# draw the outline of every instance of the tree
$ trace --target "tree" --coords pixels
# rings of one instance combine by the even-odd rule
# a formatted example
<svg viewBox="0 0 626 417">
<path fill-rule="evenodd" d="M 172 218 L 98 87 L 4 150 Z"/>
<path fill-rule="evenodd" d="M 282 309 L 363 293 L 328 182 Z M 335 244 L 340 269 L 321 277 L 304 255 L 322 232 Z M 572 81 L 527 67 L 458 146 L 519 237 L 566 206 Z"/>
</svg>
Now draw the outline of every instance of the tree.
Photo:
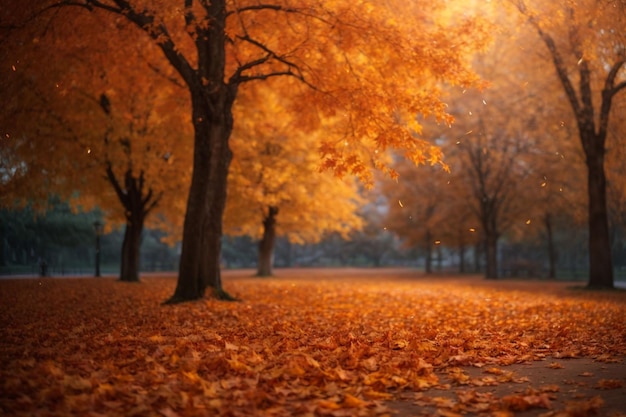
<svg viewBox="0 0 626 417">
<path fill-rule="evenodd" d="M 5 40 L 7 57 L 15 61 L 6 78 L 8 85 L 3 85 L 12 95 L 13 99 L 3 117 L 3 126 L 16 138 L 12 149 L 22 170 L 12 172 L 3 185 L 10 187 L 5 197 L 36 201 L 45 198 L 47 193 L 55 193 L 72 200 L 74 206 L 88 209 L 97 206 L 107 211 L 107 226 L 124 223 L 125 231 L 121 254 L 120 281 L 138 281 L 141 235 L 148 215 L 161 203 L 160 216 L 175 216 L 177 211 L 168 204 L 168 199 L 189 181 L 181 169 L 191 152 L 183 119 L 179 116 L 181 107 L 188 103 L 180 96 L 180 88 L 171 82 L 155 90 L 155 80 L 165 77 L 158 61 L 145 43 L 124 45 L 122 41 L 136 35 L 136 29 L 123 21 L 113 23 L 117 33 L 112 36 L 99 32 L 90 39 L 99 47 L 92 47 L 88 56 L 84 55 L 84 42 L 64 43 L 74 30 L 86 30 L 101 22 L 100 17 L 69 10 L 59 10 L 56 17 L 72 17 L 73 26 L 61 26 L 46 30 L 35 28 Z M 104 62 L 130 56 L 136 57 L 135 67 L 121 66 L 112 72 L 101 67 Z M 40 64 L 40 59 L 49 63 L 45 68 Z M 182 138 L 176 145 L 172 138 Z M 34 116 L 38 123 L 31 123 Z"/>
<path fill-rule="evenodd" d="M 462 247 L 468 234 L 481 237 L 486 265 L 485 274 L 487 279 L 496 279 L 499 275 L 498 243 L 502 236 L 518 225 L 526 224 L 530 218 L 526 202 L 534 200 L 534 185 L 528 184 L 534 169 L 534 149 L 541 149 L 542 136 L 537 134 L 539 130 L 534 115 L 523 112 L 530 102 L 529 90 L 523 86 L 523 74 L 511 58 L 514 53 L 500 38 L 491 49 L 476 60 L 475 67 L 492 84 L 483 92 L 465 92 L 455 99 L 450 111 L 456 118 L 455 124 L 446 131 L 429 125 L 429 131 L 442 145 L 451 174 L 446 181 L 440 181 L 435 189 L 429 190 L 422 199 L 442 199 L 431 195 L 446 196 L 457 204 L 443 203 L 444 209 L 439 213 L 446 222 L 455 215 L 448 210 L 464 213 L 469 209 L 471 214 L 464 217 L 474 222 L 456 224 L 447 234 Z M 517 114 L 513 119 L 511 113 Z"/>
<path fill-rule="evenodd" d="M 229 191 L 224 219 L 226 232 L 232 235 L 249 235 L 259 240 L 257 271 L 257 276 L 268 276 L 272 274 L 273 255 L 276 236 L 285 236 L 293 243 L 316 243 L 327 234 L 336 232 L 347 239 L 351 230 L 359 229 L 362 222 L 356 213 L 361 201 L 356 184 L 352 181 L 338 179 L 328 172 L 319 172 L 320 161 L 318 155 L 311 151 L 319 147 L 325 132 L 298 130 L 290 103 L 278 96 L 272 85 L 257 84 L 243 89 L 234 108 L 234 114 L 240 121 L 233 130 L 232 147 L 235 156 L 230 168 L 228 187 Z M 262 100 L 266 104 L 253 114 L 245 118 L 246 109 Z"/>
<path fill-rule="evenodd" d="M 613 254 L 613 258 L 616 267 L 626 265 L 626 180 L 626 143 L 624 139 L 626 130 L 626 120 L 622 119 L 616 119 L 609 131 L 609 135 L 607 143 L 607 191 L 609 215 L 610 215 L 611 235 Z M 615 110 L 617 114 L 624 114 L 626 111 L 626 95 L 623 95 L 618 103 L 616 103 Z"/>
<path fill-rule="evenodd" d="M 302 2 L 295 6 L 284 3 L 232 3 L 225 0 L 205 1 L 185 0 L 181 7 L 169 1 L 154 1 L 150 6 L 125 0 L 52 0 L 34 6 L 36 16 L 67 6 L 77 6 L 89 11 L 101 10 L 132 22 L 159 48 L 189 92 L 194 136 L 193 170 L 186 209 L 178 284 L 170 302 L 199 299 L 209 287 L 218 298 L 229 298 L 222 289 L 219 266 L 223 211 L 225 206 L 228 169 L 232 158 L 229 142 L 234 123 L 232 109 L 239 87 L 248 82 L 283 76 L 302 81 L 300 93 L 310 99 L 302 101 L 303 109 L 315 103 L 321 115 L 341 115 L 346 139 L 339 142 L 327 142 L 322 147 L 324 166 L 341 174 L 349 173 L 367 179 L 370 162 L 379 169 L 386 169 L 375 156 L 391 147 L 404 150 L 407 157 L 417 163 L 439 161 L 441 156 L 436 147 L 413 136 L 410 129 L 419 130 L 416 115 L 430 115 L 449 122 L 438 86 L 441 81 L 468 86 L 478 81 L 467 61 L 468 54 L 485 44 L 487 31 L 468 18 L 456 26 L 442 25 L 436 18 L 439 7 L 429 2 L 412 5 L 410 15 L 393 3 L 358 3 L 338 1 L 319 4 L 315 1 Z M 315 112 L 309 108 L 301 114 L 306 122 L 316 122 Z M 394 68 L 392 77 L 387 71 Z"/>
<path fill-rule="evenodd" d="M 417 168 L 405 162 L 398 164 L 399 181 L 386 181 L 383 186 L 389 202 L 386 223 L 388 229 L 402 238 L 407 246 L 421 248 L 425 254 L 425 273 L 432 273 L 433 250 L 436 242 L 441 242 L 441 237 L 438 233 L 446 219 L 445 209 L 447 202 L 445 198 L 445 183 L 450 175 L 439 167 L 421 167 Z"/>
<path fill-rule="evenodd" d="M 589 277 L 588 286 L 592 288 L 613 288 L 613 268 L 611 254 L 607 201 L 605 162 L 607 135 L 613 102 L 618 93 L 626 88 L 624 73 L 626 66 L 626 36 L 623 29 L 626 24 L 626 12 L 623 2 L 615 1 L 601 2 L 594 0 L 579 0 L 536 6 L 528 1 L 512 1 L 544 43 L 572 110 L 585 158 L 587 169 L 589 248 Z"/>
</svg>

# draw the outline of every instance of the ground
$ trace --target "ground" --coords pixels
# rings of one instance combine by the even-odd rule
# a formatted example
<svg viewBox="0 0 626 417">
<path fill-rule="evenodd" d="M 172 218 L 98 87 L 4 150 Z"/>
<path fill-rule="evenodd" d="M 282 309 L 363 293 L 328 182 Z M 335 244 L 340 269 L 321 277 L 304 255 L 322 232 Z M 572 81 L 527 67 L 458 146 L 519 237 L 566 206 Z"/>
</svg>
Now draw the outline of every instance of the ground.
<svg viewBox="0 0 626 417">
<path fill-rule="evenodd" d="M 278 269 L 274 278 L 253 278 L 253 271 L 225 271 L 224 288 L 243 301 L 237 302 L 206 300 L 172 306 L 161 305 L 174 291 L 175 276 L 143 276 L 140 284 L 119 283 L 112 278 L 37 278 L 0 280 L 0 414 L 19 416 L 293 416 L 350 416 L 354 415 L 441 416 L 475 415 L 508 416 L 626 416 L 626 291 L 588 291 L 580 289 L 581 283 L 537 281 L 488 281 L 476 276 L 430 276 L 408 269 Z"/>
</svg>

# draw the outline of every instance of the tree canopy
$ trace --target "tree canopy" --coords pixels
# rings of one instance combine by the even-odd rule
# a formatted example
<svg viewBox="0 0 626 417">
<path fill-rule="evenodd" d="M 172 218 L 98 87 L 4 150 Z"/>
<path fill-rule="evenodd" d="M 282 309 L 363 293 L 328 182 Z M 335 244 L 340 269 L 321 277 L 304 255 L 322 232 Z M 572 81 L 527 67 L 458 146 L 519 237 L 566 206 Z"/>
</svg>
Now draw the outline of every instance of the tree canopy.
<svg viewBox="0 0 626 417">
<path fill-rule="evenodd" d="M 301 126 L 322 126 L 331 132 L 320 148 L 324 167 L 341 176 L 350 173 L 369 183 L 374 168 L 396 175 L 383 161 L 386 149 L 396 148 L 415 163 L 440 163 L 442 155 L 436 146 L 416 136 L 420 131 L 419 117 L 431 117 L 447 124 L 451 121 L 442 98 L 441 82 L 467 87 L 478 83 L 478 78 L 470 68 L 469 55 L 485 46 L 489 29 L 475 18 L 469 17 L 452 22 L 444 6 L 425 1 L 407 5 L 402 2 L 354 2 L 342 1 L 270 2 L 188 1 L 178 4 L 167 1 L 139 2 L 123 0 L 52 0 L 43 2 L 11 3 L 2 16 L 2 26 L 26 35 L 20 41 L 33 43 L 28 31 L 37 26 L 71 28 L 72 33 L 54 46 L 62 50 L 68 44 L 79 44 L 85 52 L 98 47 L 96 37 L 111 35 L 130 22 L 135 40 L 146 45 L 145 52 L 161 51 L 160 62 L 168 61 L 161 86 L 175 80 L 187 90 L 191 105 L 190 119 L 194 129 L 194 160 L 184 228 L 179 283 L 172 301 L 181 301 L 201 297 L 209 286 L 222 295 L 219 267 L 222 214 L 225 206 L 227 176 L 232 154 L 229 141 L 234 124 L 233 108 L 240 85 L 281 77 L 300 82 L 281 84 L 280 91 L 297 99 Z M 113 53 L 101 63 L 111 73 L 121 68 L 136 68 L 139 53 L 125 54 L 113 46 L 106 51 Z M 86 26 L 60 23 L 66 14 L 89 14 L 102 20 Z M 15 66 L 22 60 L 33 60 L 39 55 L 30 50 L 7 60 Z M 140 84 L 137 77 L 126 77 L 128 84 Z"/>
</svg>

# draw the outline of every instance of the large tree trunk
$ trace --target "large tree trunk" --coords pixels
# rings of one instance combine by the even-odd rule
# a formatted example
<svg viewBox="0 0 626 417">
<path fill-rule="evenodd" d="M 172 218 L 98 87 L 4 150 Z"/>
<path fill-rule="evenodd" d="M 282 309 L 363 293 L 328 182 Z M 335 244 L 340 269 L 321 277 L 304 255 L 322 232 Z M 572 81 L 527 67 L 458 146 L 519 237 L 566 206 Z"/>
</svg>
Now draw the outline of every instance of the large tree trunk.
<svg viewBox="0 0 626 417">
<path fill-rule="evenodd" d="M 581 136 L 585 134 L 591 137 L 581 140 L 589 145 L 585 149 L 588 172 L 589 222 L 589 258 L 590 266 L 588 288 L 614 288 L 608 216 L 606 188 L 606 177 L 604 169 L 604 148 L 600 141 L 593 138 L 594 132 L 581 132 Z"/>
<path fill-rule="evenodd" d="M 272 269 L 274 249 L 276 237 L 276 217 L 278 213 L 278 207 L 269 206 L 267 215 L 263 221 L 263 235 L 259 243 L 258 250 L 258 255 L 257 276 L 263 277 L 272 276 Z"/>
<path fill-rule="evenodd" d="M 227 103 L 226 93 L 221 104 L 222 116 L 211 116 L 211 112 L 204 102 L 202 94 L 194 94 L 193 98 L 195 136 L 193 174 L 188 199 L 183 231 L 183 243 L 180 261 L 178 283 L 174 294 L 167 303 L 174 303 L 199 299 L 203 297 L 207 288 L 211 288 L 215 297 L 225 299 L 231 298 L 222 289 L 220 269 L 222 228 L 222 220 L 226 199 L 226 190 L 228 170 L 232 156 L 228 143 L 232 127 L 232 103 Z"/>
<path fill-rule="evenodd" d="M 194 126 L 194 156 L 192 177 L 183 229 L 183 241 L 177 286 L 173 295 L 167 302 L 172 303 L 195 300 L 203 297 L 207 288 L 212 289 L 212 295 L 220 299 L 234 299 L 222 289 L 220 269 L 222 229 L 222 220 L 226 199 L 228 169 L 232 158 L 232 153 L 229 147 L 229 140 L 233 127 L 232 108 L 237 91 L 237 84 L 225 84 L 225 42 L 226 6 L 224 0 L 216 0 L 208 3 L 207 10 L 211 19 L 205 28 L 197 27 L 196 47 L 198 54 L 198 69 L 193 69 L 170 44 L 164 43 L 162 47 L 167 57 L 179 71 L 188 85 L 192 104 L 192 122 Z"/>
<path fill-rule="evenodd" d="M 210 288 L 214 297 L 224 300 L 235 300 L 223 290 L 221 276 L 221 253 L 223 229 L 222 220 L 227 198 L 227 177 L 232 155 L 228 142 L 232 129 L 232 101 L 227 97 L 223 107 L 224 124 L 214 129 L 209 162 L 209 188 L 205 207 L 207 214 L 203 222 L 204 252 L 203 257 L 205 261 L 200 264 L 201 288 L 201 293 L 204 293 L 206 288 Z"/>
</svg>

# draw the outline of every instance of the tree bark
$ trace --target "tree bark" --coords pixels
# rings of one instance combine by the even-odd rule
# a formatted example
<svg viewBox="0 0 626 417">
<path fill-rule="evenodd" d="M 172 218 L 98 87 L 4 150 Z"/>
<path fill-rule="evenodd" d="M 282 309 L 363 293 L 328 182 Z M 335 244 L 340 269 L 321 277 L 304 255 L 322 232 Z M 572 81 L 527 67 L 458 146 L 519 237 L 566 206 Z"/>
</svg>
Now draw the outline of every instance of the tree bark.
<svg viewBox="0 0 626 417">
<path fill-rule="evenodd" d="M 143 222 L 127 222 L 122 246 L 121 263 L 121 267 L 119 280 L 125 282 L 139 282 L 140 258 L 141 235 L 143 227 Z"/>
<path fill-rule="evenodd" d="M 484 228 L 485 262 L 485 277 L 488 279 L 498 279 L 498 261 L 497 246 L 500 235 L 498 228 L 498 219 L 497 221 L 498 211 L 496 207 L 497 202 L 496 199 L 484 199 L 481 203 L 481 221 Z"/>
<path fill-rule="evenodd" d="M 267 214 L 263 221 L 263 236 L 259 242 L 258 251 L 258 259 L 257 276 L 262 277 L 267 277 L 272 275 L 273 258 L 276 236 L 276 217 L 278 213 L 278 207 L 270 206 Z"/>
<path fill-rule="evenodd" d="M 177 285 L 174 294 L 166 303 L 174 303 L 196 300 L 204 297 L 207 288 L 211 289 L 214 297 L 226 300 L 235 299 L 223 290 L 220 269 L 222 229 L 222 220 L 226 199 L 228 169 L 232 158 L 229 141 L 233 126 L 232 108 L 237 91 L 238 82 L 225 82 L 226 4 L 225 0 L 213 0 L 206 7 L 209 23 L 196 26 L 195 44 L 198 55 L 197 69 L 192 68 L 190 64 L 171 43 L 164 42 L 160 44 L 167 58 L 183 77 L 191 93 L 192 121 L 194 128 L 194 153 L 192 177 L 183 229 L 183 241 Z M 188 24 L 197 23 L 190 7 L 185 13 Z"/>
<path fill-rule="evenodd" d="M 226 201 L 226 193 L 228 169 L 232 158 L 232 152 L 227 144 L 232 130 L 232 104 L 235 96 L 225 84 L 215 92 L 205 92 L 203 88 L 194 89 L 192 96 L 193 114 L 195 131 L 193 173 L 188 199 L 183 231 L 183 241 L 177 286 L 174 294 L 166 303 L 174 303 L 195 300 L 204 297 L 207 288 L 211 288 L 214 296 L 220 299 L 233 299 L 222 288 L 220 268 L 222 229 L 222 218 Z"/>
<path fill-rule="evenodd" d="M 594 139 L 595 134 L 591 131 L 584 134 L 592 137 L 584 139 L 588 144 L 586 151 L 586 161 L 588 169 L 588 187 L 589 205 L 588 210 L 589 220 L 589 262 L 590 266 L 588 288 L 613 288 L 614 286 L 608 215 L 606 188 L 606 176 L 604 168 L 604 146 L 599 144 L 600 141 Z"/>
</svg>

